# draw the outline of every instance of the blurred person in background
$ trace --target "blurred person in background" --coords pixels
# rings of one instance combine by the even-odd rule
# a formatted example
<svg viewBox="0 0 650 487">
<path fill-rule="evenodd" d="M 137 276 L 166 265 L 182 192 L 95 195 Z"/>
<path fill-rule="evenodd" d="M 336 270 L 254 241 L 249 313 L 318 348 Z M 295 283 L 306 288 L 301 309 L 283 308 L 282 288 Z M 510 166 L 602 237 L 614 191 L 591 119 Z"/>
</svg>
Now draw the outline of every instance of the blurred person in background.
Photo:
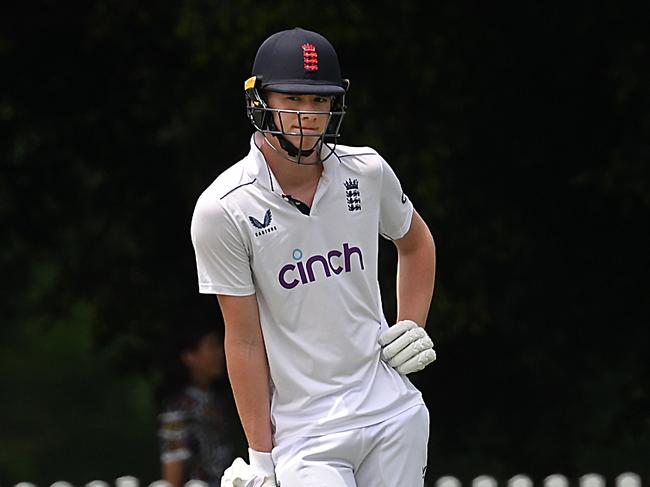
<svg viewBox="0 0 650 487">
<path fill-rule="evenodd" d="M 158 435 L 160 447 L 161 479 L 169 482 L 175 487 L 179 487 L 189 480 L 199 480 L 207 482 L 209 486 L 218 486 L 223 472 L 239 452 L 238 440 L 242 435 L 241 430 L 236 430 L 239 424 L 226 375 L 226 368 L 223 341 L 223 324 L 214 319 L 219 315 L 216 303 L 211 299 L 209 303 L 198 303 L 187 324 L 179 327 L 169 336 L 170 343 L 167 348 L 168 357 L 165 361 L 164 376 L 158 395 L 161 406 Z"/>
</svg>

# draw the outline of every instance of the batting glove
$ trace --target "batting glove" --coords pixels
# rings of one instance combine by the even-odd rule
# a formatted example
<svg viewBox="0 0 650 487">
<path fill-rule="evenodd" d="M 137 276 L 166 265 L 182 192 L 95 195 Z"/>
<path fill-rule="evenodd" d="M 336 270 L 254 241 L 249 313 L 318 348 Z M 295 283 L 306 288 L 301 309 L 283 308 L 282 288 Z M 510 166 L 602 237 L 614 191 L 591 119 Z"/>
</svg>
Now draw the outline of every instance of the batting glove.
<svg viewBox="0 0 650 487">
<path fill-rule="evenodd" d="M 232 465 L 225 470 L 220 483 L 220 487 L 276 487 L 276 483 L 274 469 L 274 465 L 270 453 L 261 452 L 248 448 L 250 465 L 246 463 L 243 459 L 239 457 L 235 459 Z"/>
<path fill-rule="evenodd" d="M 382 348 L 381 355 L 383 360 L 397 370 L 400 374 L 405 375 L 421 370 L 436 359 L 436 354 L 433 348 L 433 342 L 424 329 L 411 320 L 404 320 L 398 322 L 380 335 L 379 342 Z"/>
</svg>

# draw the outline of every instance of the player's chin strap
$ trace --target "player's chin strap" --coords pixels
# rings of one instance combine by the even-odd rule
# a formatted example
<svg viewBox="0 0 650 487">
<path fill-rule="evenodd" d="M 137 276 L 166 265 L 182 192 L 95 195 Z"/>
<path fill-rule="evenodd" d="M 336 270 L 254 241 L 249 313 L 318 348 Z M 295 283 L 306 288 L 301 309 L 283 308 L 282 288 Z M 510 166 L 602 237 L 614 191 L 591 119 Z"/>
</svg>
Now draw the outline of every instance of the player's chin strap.
<svg viewBox="0 0 650 487">
<path fill-rule="evenodd" d="M 293 163 L 300 165 L 314 165 L 321 164 L 331 156 L 334 155 L 336 144 L 332 145 L 325 143 L 322 137 L 316 144 L 317 145 L 308 152 L 311 153 L 318 148 L 319 152 L 319 157 L 316 161 L 307 163 L 300 160 L 306 156 L 307 151 L 300 151 L 294 147 L 297 156 L 291 156 L 286 150 L 284 151 L 279 149 L 271 142 L 267 136 L 268 132 L 259 131 L 263 138 L 263 142 L 285 159 Z M 323 146 L 327 147 L 329 151 L 323 158 Z M 255 144 L 258 149 L 262 150 L 256 139 Z M 276 136 L 279 140 L 279 137 L 275 134 L 270 134 Z"/>
<path fill-rule="evenodd" d="M 286 139 L 284 135 L 278 134 L 272 134 L 277 138 L 279 142 L 281 147 L 287 152 L 289 156 L 294 157 L 298 156 L 301 157 L 307 157 L 311 155 L 314 151 L 316 146 L 321 142 L 322 138 L 321 136 L 312 149 L 304 150 L 296 148 L 291 142 Z"/>
<path fill-rule="evenodd" d="M 261 132 L 265 142 L 270 148 L 289 161 L 301 165 L 312 165 L 321 164 L 324 160 L 321 156 L 315 162 L 302 162 L 302 160 L 310 155 L 318 148 L 320 153 L 321 148 L 322 150 L 323 141 L 322 136 L 313 148 L 308 150 L 302 150 L 298 149 L 281 135 L 272 133 L 272 135 L 277 138 L 282 149 L 282 151 L 272 143 L 267 136 L 267 133 L 259 131 Z M 330 153 L 325 159 L 331 155 Z"/>
<path fill-rule="evenodd" d="M 297 158 L 289 160 L 298 164 L 301 164 L 301 159 L 308 157 L 313 153 L 317 146 L 322 148 L 323 136 L 321 135 L 312 148 L 304 150 L 296 147 L 285 137 L 283 131 L 278 131 L 275 122 L 271 119 L 268 123 L 273 135 L 277 138 L 281 148 L 292 158 Z M 277 150 L 270 142 L 271 147 Z M 301 136 L 301 147 L 303 139 Z M 319 161 L 315 163 L 321 162 Z"/>
</svg>

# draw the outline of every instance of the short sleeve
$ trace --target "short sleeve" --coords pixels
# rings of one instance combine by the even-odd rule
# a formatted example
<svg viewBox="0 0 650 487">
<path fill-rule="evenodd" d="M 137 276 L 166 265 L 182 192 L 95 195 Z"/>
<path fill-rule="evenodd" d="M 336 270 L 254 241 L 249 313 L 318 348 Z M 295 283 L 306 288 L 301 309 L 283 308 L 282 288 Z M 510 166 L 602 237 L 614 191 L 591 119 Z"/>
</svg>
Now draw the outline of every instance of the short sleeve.
<svg viewBox="0 0 650 487">
<path fill-rule="evenodd" d="M 172 410 L 168 409 L 159 415 L 159 419 L 160 425 L 158 434 L 160 445 L 160 459 L 162 463 L 167 463 L 186 460 L 192 456 L 189 446 L 189 435 L 186 418 L 186 412 L 179 410 Z"/>
<path fill-rule="evenodd" d="M 380 194 L 380 213 L 379 230 L 381 235 L 390 240 L 396 240 L 402 238 L 410 228 L 413 211 L 413 206 L 410 200 L 407 198 L 395 173 L 385 160 L 381 158 L 382 168 Z"/>
<path fill-rule="evenodd" d="M 191 237 L 195 252 L 200 293 L 209 294 L 219 294 L 243 296 L 255 293 L 248 252 L 238 228 L 233 218 L 219 200 L 209 201 L 203 195 L 198 201 L 193 214 L 191 226 Z"/>
</svg>

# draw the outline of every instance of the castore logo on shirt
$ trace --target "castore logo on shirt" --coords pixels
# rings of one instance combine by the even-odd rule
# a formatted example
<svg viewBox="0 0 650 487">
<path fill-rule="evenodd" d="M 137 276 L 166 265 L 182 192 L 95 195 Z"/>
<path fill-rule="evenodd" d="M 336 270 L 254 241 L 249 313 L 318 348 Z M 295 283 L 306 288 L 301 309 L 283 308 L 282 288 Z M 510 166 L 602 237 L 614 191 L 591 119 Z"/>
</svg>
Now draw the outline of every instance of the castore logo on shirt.
<svg viewBox="0 0 650 487">
<path fill-rule="evenodd" d="M 350 246 L 349 243 L 343 243 L 343 251 L 336 249 L 330 250 L 325 255 L 315 254 L 303 261 L 303 253 L 301 249 L 294 249 L 292 252 L 292 258 L 296 263 L 289 263 L 284 265 L 280 270 L 278 274 L 278 280 L 281 286 L 286 289 L 292 289 L 301 284 L 303 285 L 311 283 L 317 280 L 318 276 L 332 277 L 332 274 L 336 275 L 351 272 L 353 265 L 353 260 L 357 262 L 357 266 L 364 270 L 363 256 L 360 247 Z M 315 268 L 319 268 L 323 270 L 316 275 Z"/>
<path fill-rule="evenodd" d="M 271 209 L 267 209 L 264 218 L 264 222 L 261 222 L 252 216 L 248 216 L 249 220 L 254 227 L 260 230 L 255 232 L 255 236 L 258 237 L 276 230 L 278 228 L 275 226 L 270 226 L 272 219 Z"/>
</svg>

